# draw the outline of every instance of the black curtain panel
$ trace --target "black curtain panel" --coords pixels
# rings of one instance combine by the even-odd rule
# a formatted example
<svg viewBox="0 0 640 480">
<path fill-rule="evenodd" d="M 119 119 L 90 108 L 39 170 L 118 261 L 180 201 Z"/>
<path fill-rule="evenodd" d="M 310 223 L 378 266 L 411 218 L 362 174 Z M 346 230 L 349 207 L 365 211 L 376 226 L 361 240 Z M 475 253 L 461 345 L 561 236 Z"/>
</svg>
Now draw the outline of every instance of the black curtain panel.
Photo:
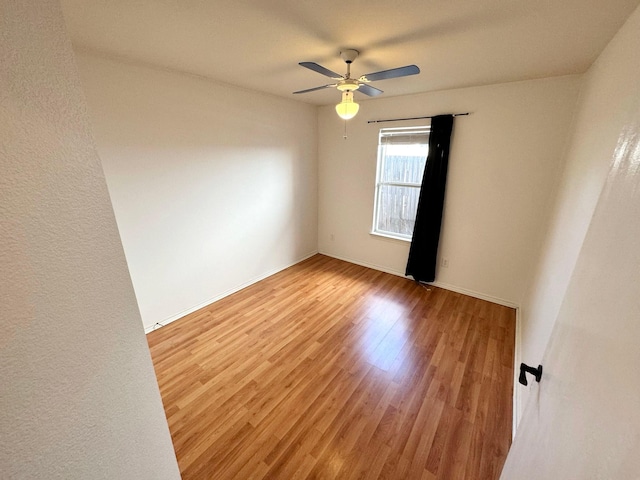
<svg viewBox="0 0 640 480">
<path fill-rule="evenodd" d="M 431 124 L 431 130 L 429 140 L 429 148 L 418 204 L 416 218 L 405 275 L 413 277 L 416 281 L 431 282 L 435 281 L 435 275 L 438 247 L 441 229 L 451 135 L 453 126 L 453 115 L 442 115 L 433 117 Z"/>
</svg>

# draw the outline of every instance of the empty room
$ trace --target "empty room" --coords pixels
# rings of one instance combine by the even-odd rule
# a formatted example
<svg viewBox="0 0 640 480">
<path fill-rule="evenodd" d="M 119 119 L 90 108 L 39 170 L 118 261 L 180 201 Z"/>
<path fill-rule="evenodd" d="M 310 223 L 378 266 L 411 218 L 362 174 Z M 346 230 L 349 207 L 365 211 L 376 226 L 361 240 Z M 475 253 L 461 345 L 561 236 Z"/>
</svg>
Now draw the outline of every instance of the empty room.
<svg viewBox="0 0 640 480">
<path fill-rule="evenodd" d="M 0 0 L 0 297 L 2 301 L 0 348 L 0 478 L 5 479 L 479 479 L 640 478 L 640 375 L 640 248 L 640 0 L 537 2 L 406 2 L 164 1 Z"/>
</svg>

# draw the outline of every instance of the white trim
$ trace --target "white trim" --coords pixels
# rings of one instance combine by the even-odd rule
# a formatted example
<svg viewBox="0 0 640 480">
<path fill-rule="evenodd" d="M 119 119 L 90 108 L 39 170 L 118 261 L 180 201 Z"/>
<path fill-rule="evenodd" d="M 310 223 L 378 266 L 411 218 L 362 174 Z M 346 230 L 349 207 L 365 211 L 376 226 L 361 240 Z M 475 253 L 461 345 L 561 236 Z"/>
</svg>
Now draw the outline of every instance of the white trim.
<svg viewBox="0 0 640 480">
<path fill-rule="evenodd" d="M 428 284 L 451 291 L 494 303 L 500 305 L 516 309 L 518 308 L 518 305 L 514 302 L 490 295 L 459 287 L 453 285 L 435 281 Z"/>
<path fill-rule="evenodd" d="M 230 289 L 197 305 L 165 319 L 154 323 L 150 326 L 145 326 L 144 331 L 147 334 L 170 323 L 226 297 L 243 289 L 264 279 L 301 262 L 319 253 L 317 250 L 291 263 L 281 267 L 278 267 L 264 274 Z"/>
<path fill-rule="evenodd" d="M 476 298 L 500 305 L 516 309 L 516 310 L 520 307 L 516 303 L 503 299 L 453 285 L 435 281 L 427 284 L 430 285 L 447 290 Z M 351 263 L 381 271 L 387 273 L 406 278 L 409 280 L 414 281 L 402 272 L 378 265 L 365 262 L 356 261 L 351 259 L 320 251 L 320 254 L 328 256 Z"/>
<path fill-rule="evenodd" d="M 405 276 L 403 272 L 398 271 L 389 269 L 385 267 L 377 265 L 364 262 L 355 261 L 351 259 L 320 251 L 319 253 L 339 260 L 369 268 L 391 274 L 405 278 L 408 280 L 412 280 Z"/>
<path fill-rule="evenodd" d="M 371 230 L 373 231 L 368 232 L 372 235 L 389 239 L 401 241 L 406 243 L 410 243 L 411 241 L 411 237 L 406 237 L 398 235 L 394 235 L 392 234 L 375 231 Z"/>
<path fill-rule="evenodd" d="M 521 391 L 518 380 L 519 376 L 519 367 L 521 362 L 522 346 L 522 312 L 520 307 L 516 307 L 516 314 L 515 342 L 514 353 L 514 362 L 513 395 L 513 408 L 512 431 L 512 441 L 515 437 L 518 426 L 520 416 L 522 409 L 522 398 Z"/>
</svg>

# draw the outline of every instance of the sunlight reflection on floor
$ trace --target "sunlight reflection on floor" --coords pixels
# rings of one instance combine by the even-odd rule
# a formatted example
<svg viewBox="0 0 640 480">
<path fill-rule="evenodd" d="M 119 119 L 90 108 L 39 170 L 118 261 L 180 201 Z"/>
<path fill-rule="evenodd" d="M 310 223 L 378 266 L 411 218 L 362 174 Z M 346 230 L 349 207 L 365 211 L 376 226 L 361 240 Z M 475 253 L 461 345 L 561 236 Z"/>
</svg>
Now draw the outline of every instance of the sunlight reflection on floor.
<svg viewBox="0 0 640 480">
<path fill-rule="evenodd" d="M 367 303 L 366 308 L 368 312 L 362 321 L 362 335 L 358 337 L 358 346 L 367 362 L 381 370 L 388 371 L 402 352 L 409 338 L 409 326 L 407 320 L 407 308 L 394 300 L 382 297 L 373 296 Z"/>
</svg>

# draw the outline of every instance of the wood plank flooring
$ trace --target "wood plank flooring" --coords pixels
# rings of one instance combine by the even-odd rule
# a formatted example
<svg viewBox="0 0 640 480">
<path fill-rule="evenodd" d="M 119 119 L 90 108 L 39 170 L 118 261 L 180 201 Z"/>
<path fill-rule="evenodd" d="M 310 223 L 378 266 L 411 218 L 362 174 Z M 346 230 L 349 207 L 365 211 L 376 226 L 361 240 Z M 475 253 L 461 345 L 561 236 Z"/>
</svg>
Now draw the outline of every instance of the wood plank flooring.
<svg viewBox="0 0 640 480">
<path fill-rule="evenodd" d="M 183 479 L 448 479 L 497 480 L 510 445 L 511 433 L 515 310 L 483 301 L 323 256 L 318 255 L 147 335 L 176 453 Z"/>
</svg>

